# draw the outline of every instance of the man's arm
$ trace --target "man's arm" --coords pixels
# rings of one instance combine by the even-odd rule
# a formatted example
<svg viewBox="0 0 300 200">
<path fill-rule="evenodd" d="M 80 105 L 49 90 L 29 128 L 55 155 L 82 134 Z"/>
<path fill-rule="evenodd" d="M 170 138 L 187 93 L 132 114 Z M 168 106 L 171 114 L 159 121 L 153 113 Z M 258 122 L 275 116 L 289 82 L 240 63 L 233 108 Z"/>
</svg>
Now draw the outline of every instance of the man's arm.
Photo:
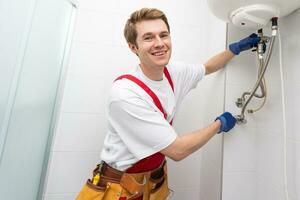
<svg viewBox="0 0 300 200">
<path fill-rule="evenodd" d="M 206 75 L 217 71 L 225 66 L 235 55 L 235 54 L 230 51 L 230 50 L 226 50 L 216 55 L 211 58 L 204 64 L 206 72 Z"/>
<path fill-rule="evenodd" d="M 233 43 L 229 45 L 229 50 L 226 50 L 216 55 L 208 60 L 204 65 L 206 70 L 206 74 L 209 74 L 217 71 L 225 66 L 234 56 L 235 55 L 239 55 L 239 53 L 243 51 L 248 50 L 256 46 L 260 40 L 260 37 L 254 33 L 247 37 L 237 42 Z"/>
<path fill-rule="evenodd" d="M 191 154 L 200 148 L 210 140 L 220 129 L 221 124 L 220 120 L 216 120 L 215 122 L 204 128 L 185 134 L 177 137 L 174 142 L 164 149 L 160 151 L 163 154 L 175 161 L 179 161 L 183 159 Z"/>
<path fill-rule="evenodd" d="M 181 136 L 177 137 L 174 142 L 169 145 L 169 146 L 159 152 L 176 161 L 179 161 L 183 159 L 191 154 L 200 148 L 210 140 L 216 133 L 227 132 L 232 129 L 235 125 L 236 124 L 236 120 L 232 115 L 232 114 L 228 112 L 224 112 L 223 114 L 218 117 L 215 121 L 205 128 L 194 131 Z"/>
</svg>

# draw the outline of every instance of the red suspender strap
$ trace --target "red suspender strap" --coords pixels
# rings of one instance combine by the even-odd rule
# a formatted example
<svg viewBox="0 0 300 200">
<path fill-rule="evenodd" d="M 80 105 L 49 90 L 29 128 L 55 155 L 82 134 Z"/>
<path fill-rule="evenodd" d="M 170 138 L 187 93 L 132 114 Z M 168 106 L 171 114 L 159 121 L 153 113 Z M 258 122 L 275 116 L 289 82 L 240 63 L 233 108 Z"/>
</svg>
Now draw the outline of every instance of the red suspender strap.
<svg viewBox="0 0 300 200">
<path fill-rule="evenodd" d="M 121 80 L 119 79 L 125 78 L 130 80 L 134 82 L 147 92 L 151 97 L 153 100 L 153 101 L 158 108 L 164 115 L 165 119 L 167 116 L 167 115 L 164 111 L 164 110 L 160 101 L 154 92 L 145 84 L 137 78 L 131 75 L 127 74 L 125 75 L 123 75 L 117 78 L 116 80 Z"/>
<path fill-rule="evenodd" d="M 168 70 L 167 67 L 164 67 L 164 73 L 174 93 L 174 88 L 172 80 Z"/>
<path fill-rule="evenodd" d="M 166 66 L 164 69 L 164 73 L 174 93 L 174 89 L 173 82 L 170 75 L 168 70 Z M 173 122 L 173 118 L 170 123 L 172 126 Z"/>
<path fill-rule="evenodd" d="M 160 166 L 165 159 L 165 156 L 159 152 L 156 153 L 141 160 L 125 171 L 128 173 L 137 173 L 149 171 L 155 169 Z M 165 119 L 167 118 L 167 114 L 165 113 L 161 103 L 160 101 L 154 92 L 145 84 L 142 81 L 132 75 L 126 74 L 117 78 L 115 81 L 125 78 L 130 80 L 134 82 L 147 92 L 151 97 L 153 101 L 158 108 L 163 114 Z M 164 69 L 164 73 L 173 91 L 174 91 L 174 88 L 172 80 L 170 75 L 166 67 Z M 170 123 L 172 126 L 172 121 Z"/>
</svg>

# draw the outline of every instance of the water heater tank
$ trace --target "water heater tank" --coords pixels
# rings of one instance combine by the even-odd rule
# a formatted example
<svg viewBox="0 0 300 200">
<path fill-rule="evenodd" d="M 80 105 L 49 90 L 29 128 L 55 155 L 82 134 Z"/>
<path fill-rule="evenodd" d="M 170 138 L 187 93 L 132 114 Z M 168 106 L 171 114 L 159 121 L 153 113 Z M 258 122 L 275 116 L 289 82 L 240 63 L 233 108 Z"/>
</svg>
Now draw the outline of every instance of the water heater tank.
<svg viewBox="0 0 300 200">
<path fill-rule="evenodd" d="M 257 29 L 264 27 L 268 23 L 272 17 L 281 17 L 285 16 L 289 14 L 300 7 L 300 0 L 206 0 L 209 6 L 214 15 L 223 20 L 232 23 L 237 26 L 241 27 Z"/>
</svg>

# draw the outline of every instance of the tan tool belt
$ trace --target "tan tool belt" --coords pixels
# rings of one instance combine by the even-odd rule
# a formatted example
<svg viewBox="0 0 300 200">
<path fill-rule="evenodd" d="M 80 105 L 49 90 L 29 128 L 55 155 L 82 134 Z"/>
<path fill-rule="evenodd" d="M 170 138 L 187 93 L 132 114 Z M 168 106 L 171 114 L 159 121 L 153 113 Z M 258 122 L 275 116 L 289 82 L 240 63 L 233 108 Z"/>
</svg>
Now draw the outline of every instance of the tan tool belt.
<svg viewBox="0 0 300 200">
<path fill-rule="evenodd" d="M 104 162 L 103 162 L 97 166 L 93 173 L 93 179 L 88 179 L 86 183 L 77 197 L 76 200 L 124 200 L 133 200 L 141 198 L 142 195 L 144 200 L 162 200 L 166 199 L 169 194 L 168 182 L 167 173 L 167 165 L 165 160 L 164 163 L 158 168 L 154 170 L 148 172 L 140 173 L 126 173 L 117 170 L 111 167 Z"/>
</svg>

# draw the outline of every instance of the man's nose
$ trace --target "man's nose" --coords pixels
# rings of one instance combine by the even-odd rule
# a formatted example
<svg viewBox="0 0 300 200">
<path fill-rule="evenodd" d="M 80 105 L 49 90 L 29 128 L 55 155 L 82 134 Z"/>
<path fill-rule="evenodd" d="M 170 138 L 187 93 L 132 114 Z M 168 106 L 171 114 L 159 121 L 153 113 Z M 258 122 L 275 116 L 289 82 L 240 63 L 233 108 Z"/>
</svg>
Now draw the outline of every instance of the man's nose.
<svg viewBox="0 0 300 200">
<path fill-rule="evenodd" d="M 164 44 L 164 43 L 161 37 L 157 36 L 155 38 L 155 46 L 163 46 Z"/>
</svg>

